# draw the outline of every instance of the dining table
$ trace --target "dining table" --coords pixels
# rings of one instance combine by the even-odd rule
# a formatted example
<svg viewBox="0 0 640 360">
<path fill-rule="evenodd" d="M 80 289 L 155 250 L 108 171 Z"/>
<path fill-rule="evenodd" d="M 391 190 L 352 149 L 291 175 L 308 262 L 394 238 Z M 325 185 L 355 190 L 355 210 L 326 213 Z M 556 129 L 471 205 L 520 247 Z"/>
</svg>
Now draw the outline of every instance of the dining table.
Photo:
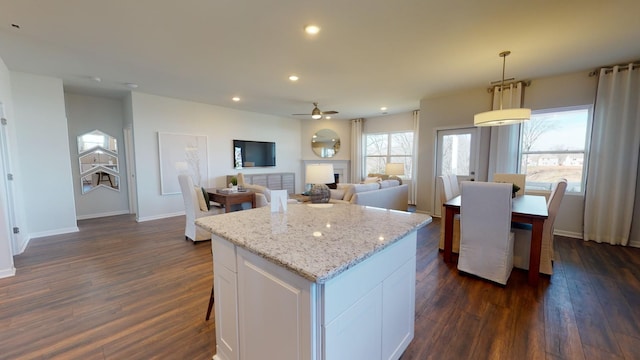
<svg viewBox="0 0 640 360">
<path fill-rule="evenodd" d="M 546 198 L 540 195 L 522 195 L 513 198 L 512 205 L 512 222 L 531 224 L 532 228 L 530 246 L 530 252 L 528 276 L 528 283 L 534 286 L 538 284 L 541 249 L 544 222 L 548 217 L 548 212 Z M 445 211 L 445 229 L 443 257 L 445 262 L 452 262 L 453 258 L 452 253 L 454 216 L 460 213 L 461 201 L 461 194 L 444 203 Z"/>
</svg>

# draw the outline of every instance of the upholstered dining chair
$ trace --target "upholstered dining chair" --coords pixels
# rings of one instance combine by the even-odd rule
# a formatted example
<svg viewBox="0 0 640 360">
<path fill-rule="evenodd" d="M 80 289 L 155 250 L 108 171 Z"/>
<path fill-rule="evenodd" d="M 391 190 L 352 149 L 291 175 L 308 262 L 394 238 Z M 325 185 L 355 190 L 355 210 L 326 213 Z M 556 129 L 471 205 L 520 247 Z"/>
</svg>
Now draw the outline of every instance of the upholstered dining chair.
<svg viewBox="0 0 640 360">
<path fill-rule="evenodd" d="M 567 187 L 567 179 L 561 179 L 555 184 L 547 202 L 548 214 L 548 218 L 544 221 L 541 248 L 540 265 L 539 272 L 544 274 L 553 275 L 554 246 L 553 245 L 554 222 Z M 514 253 L 514 267 L 529 270 L 529 264 L 531 233 L 531 225 L 527 224 L 516 224 L 512 224 L 512 230 L 515 234 Z"/>
<path fill-rule="evenodd" d="M 223 212 L 223 210 L 217 206 L 213 206 L 209 209 L 207 209 L 208 198 L 204 198 L 204 194 L 200 189 L 195 187 L 190 176 L 186 175 L 179 175 L 178 178 L 184 202 L 186 219 L 185 230 L 185 237 L 187 240 L 198 241 L 211 239 L 211 233 L 199 228 L 195 224 L 195 220 L 202 217 L 219 214 Z"/>
<path fill-rule="evenodd" d="M 459 189 L 456 175 L 444 175 L 437 177 L 437 185 L 439 190 L 442 209 L 441 211 L 440 230 L 440 234 L 439 249 L 444 249 L 444 239 L 446 215 L 446 210 L 444 206 L 445 202 L 459 195 Z M 454 216 L 453 235 L 452 250 L 455 254 L 459 252 L 460 240 L 460 215 Z M 450 177 L 454 177 L 455 187 L 455 190 Z M 457 193 L 453 192 L 457 190 Z"/>
<path fill-rule="evenodd" d="M 524 195 L 525 193 L 526 178 L 526 174 L 522 174 L 500 173 L 495 173 L 493 177 L 493 181 L 496 182 L 509 183 L 517 185 L 519 189 L 516 194 L 517 196 Z"/>
<path fill-rule="evenodd" d="M 461 224 L 460 247 L 458 266 L 459 270 L 506 286 L 513 267 L 513 257 L 514 235 L 511 231 L 512 193 L 512 185 L 505 183 L 477 182 L 466 181 L 461 183 Z"/>
</svg>

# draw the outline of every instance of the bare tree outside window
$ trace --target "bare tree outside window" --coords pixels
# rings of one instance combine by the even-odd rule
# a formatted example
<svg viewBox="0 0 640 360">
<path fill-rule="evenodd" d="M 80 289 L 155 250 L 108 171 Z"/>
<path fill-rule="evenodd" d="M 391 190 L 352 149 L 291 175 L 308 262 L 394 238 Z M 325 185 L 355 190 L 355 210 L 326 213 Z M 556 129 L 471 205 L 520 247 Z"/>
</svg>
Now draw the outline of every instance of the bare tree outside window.
<svg viewBox="0 0 640 360">
<path fill-rule="evenodd" d="M 412 171 L 413 142 L 414 136 L 413 132 L 399 132 L 395 133 L 371 134 L 365 134 L 365 174 L 385 174 L 386 163 L 403 163 L 405 168 L 403 178 L 410 179 Z"/>
<path fill-rule="evenodd" d="M 548 190 L 561 178 L 566 178 L 568 182 L 567 192 L 581 192 L 584 187 L 584 163 L 587 146 L 587 135 L 588 125 L 591 118 L 591 106 L 582 106 L 577 107 L 547 110 L 533 113 L 531 119 L 521 126 L 521 151 L 520 172 L 527 174 L 527 189 Z"/>
</svg>

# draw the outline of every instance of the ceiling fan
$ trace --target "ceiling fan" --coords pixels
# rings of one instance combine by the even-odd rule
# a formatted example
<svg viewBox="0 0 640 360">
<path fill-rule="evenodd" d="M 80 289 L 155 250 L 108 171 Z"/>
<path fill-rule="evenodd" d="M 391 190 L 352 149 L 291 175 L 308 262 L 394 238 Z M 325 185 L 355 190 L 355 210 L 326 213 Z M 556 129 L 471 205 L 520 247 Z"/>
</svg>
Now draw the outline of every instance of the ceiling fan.
<svg viewBox="0 0 640 360">
<path fill-rule="evenodd" d="M 323 115 L 329 115 L 338 114 L 338 111 L 322 111 L 318 108 L 318 104 L 319 103 L 315 102 L 313 103 L 314 107 L 311 113 L 312 114 L 291 114 L 294 115 L 311 115 L 312 119 L 321 119 Z"/>
</svg>

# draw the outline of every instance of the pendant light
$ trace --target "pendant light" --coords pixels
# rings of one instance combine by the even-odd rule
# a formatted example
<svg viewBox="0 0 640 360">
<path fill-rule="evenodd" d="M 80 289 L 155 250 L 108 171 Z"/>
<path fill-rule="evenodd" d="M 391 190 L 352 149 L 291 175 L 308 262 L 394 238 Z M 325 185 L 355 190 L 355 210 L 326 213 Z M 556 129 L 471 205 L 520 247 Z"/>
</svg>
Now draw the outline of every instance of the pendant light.
<svg viewBox="0 0 640 360">
<path fill-rule="evenodd" d="M 474 119 L 474 126 L 494 126 L 509 125 L 523 122 L 529 120 L 531 115 L 531 110 L 524 108 L 517 108 L 503 109 L 503 99 L 505 75 L 505 68 L 506 58 L 510 53 L 510 51 L 504 51 L 498 55 L 503 58 L 502 79 L 500 89 L 500 106 L 499 110 L 494 110 L 475 114 Z"/>
</svg>

